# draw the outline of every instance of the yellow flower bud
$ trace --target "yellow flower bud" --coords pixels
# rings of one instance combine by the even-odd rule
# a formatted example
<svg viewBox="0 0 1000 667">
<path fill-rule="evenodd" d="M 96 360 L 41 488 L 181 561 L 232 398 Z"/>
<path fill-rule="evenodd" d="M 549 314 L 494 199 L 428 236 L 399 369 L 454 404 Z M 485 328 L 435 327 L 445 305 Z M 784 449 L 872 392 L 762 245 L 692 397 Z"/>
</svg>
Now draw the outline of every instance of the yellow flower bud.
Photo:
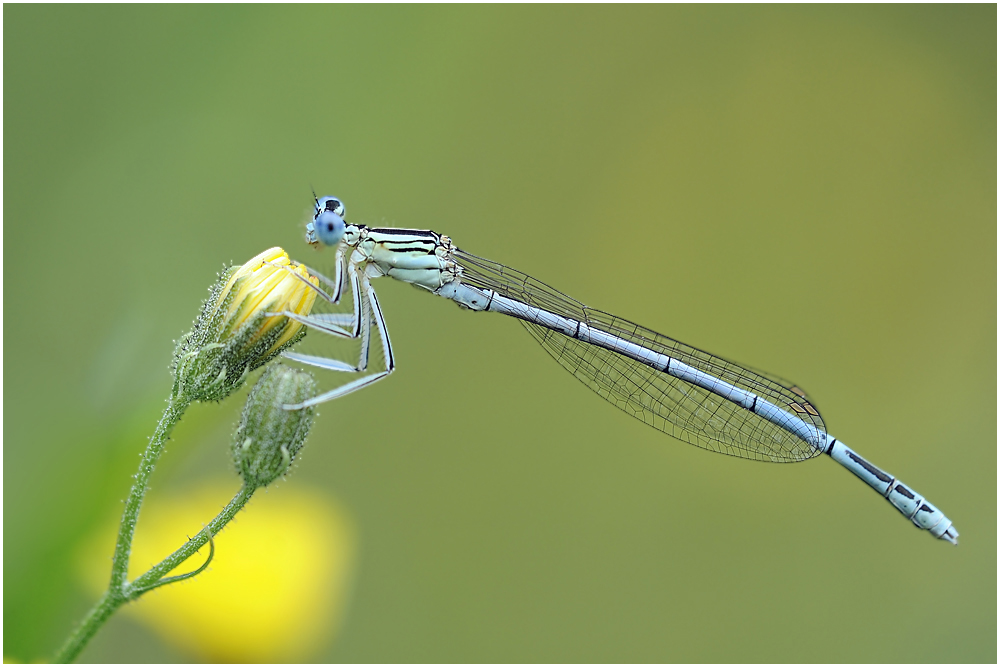
<svg viewBox="0 0 1000 667">
<path fill-rule="evenodd" d="M 274 247 L 256 256 L 237 270 L 230 278 L 217 300 L 217 307 L 225 301 L 231 290 L 235 292 L 224 318 L 226 324 L 222 335 L 226 337 L 237 331 L 258 313 L 287 311 L 302 315 L 308 315 L 316 299 L 316 291 L 306 284 L 318 285 L 318 279 L 310 275 L 303 265 L 292 262 L 286 252 L 279 247 Z M 303 326 L 282 316 L 273 316 L 264 318 L 249 343 L 254 344 L 277 327 L 284 326 L 281 334 L 265 354 L 269 354 L 293 338 Z"/>
<path fill-rule="evenodd" d="M 191 332 L 179 341 L 174 357 L 175 394 L 185 395 L 192 400 L 221 400 L 241 385 L 248 373 L 266 363 L 306 333 L 302 324 L 278 313 L 288 312 L 308 316 L 315 301 L 318 279 L 310 275 L 304 266 L 291 261 L 286 252 L 277 246 L 261 253 L 240 267 L 230 269 L 221 276 Z"/>
</svg>

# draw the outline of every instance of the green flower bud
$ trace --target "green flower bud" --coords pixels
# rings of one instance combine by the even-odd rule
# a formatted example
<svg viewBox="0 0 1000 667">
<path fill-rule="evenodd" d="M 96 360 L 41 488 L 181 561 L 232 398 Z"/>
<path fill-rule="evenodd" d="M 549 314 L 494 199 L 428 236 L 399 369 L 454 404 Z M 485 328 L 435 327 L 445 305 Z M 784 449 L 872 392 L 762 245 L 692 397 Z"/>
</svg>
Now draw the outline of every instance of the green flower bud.
<svg viewBox="0 0 1000 667">
<path fill-rule="evenodd" d="M 289 471 L 291 464 L 302 447 L 314 420 L 314 408 L 286 410 L 285 405 L 299 403 L 316 394 L 316 386 L 312 375 L 280 364 L 268 368 L 251 391 L 233 439 L 233 454 L 237 469 L 247 486 L 253 488 L 266 486 Z"/>
<path fill-rule="evenodd" d="M 175 351 L 172 369 L 174 376 L 174 394 L 198 401 L 220 401 L 242 385 L 248 373 L 265 364 L 305 335 L 305 329 L 300 323 L 283 316 L 275 316 L 268 313 L 288 311 L 304 315 L 309 315 L 317 294 L 308 284 L 318 285 L 318 279 L 309 275 L 304 266 L 292 262 L 281 248 L 275 247 L 262 253 L 240 267 L 231 267 L 220 276 L 191 331 L 179 340 Z"/>
</svg>

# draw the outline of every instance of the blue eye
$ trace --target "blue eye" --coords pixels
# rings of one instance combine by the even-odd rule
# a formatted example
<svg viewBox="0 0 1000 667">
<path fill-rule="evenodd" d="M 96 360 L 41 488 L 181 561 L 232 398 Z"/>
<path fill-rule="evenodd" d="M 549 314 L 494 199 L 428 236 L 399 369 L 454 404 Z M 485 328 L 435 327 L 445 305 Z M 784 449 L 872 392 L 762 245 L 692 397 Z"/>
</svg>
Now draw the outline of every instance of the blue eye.
<svg viewBox="0 0 1000 667">
<path fill-rule="evenodd" d="M 328 211 L 334 213 L 342 219 L 346 216 L 346 210 L 343 204 L 338 198 L 331 196 L 324 196 L 316 201 L 315 210 L 315 215 L 318 215 L 324 211 Z"/>
<path fill-rule="evenodd" d="M 338 198 L 331 196 L 325 196 L 316 200 L 312 229 L 309 233 L 315 235 L 310 242 L 315 244 L 316 240 L 324 245 L 331 246 L 339 243 L 344 234 L 346 209 Z"/>
<path fill-rule="evenodd" d="M 341 216 L 329 210 L 323 210 L 316 217 L 313 222 L 315 235 L 321 243 L 328 246 L 332 246 L 338 244 L 344 235 L 345 227 L 345 222 Z"/>
</svg>

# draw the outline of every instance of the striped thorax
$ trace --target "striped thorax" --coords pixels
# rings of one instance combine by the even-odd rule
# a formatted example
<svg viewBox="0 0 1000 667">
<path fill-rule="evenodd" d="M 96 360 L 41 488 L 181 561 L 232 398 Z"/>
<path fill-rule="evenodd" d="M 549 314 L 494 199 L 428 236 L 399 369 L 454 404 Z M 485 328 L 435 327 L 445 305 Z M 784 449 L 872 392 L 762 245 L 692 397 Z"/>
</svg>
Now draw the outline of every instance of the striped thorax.
<svg viewBox="0 0 1000 667">
<path fill-rule="evenodd" d="M 433 291 L 456 279 L 461 271 L 451 256 L 453 247 L 450 238 L 428 230 L 381 228 L 370 228 L 360 225 L 347 225 L 343 243 L 354 248 L 350 262 L 363 268 L 369 278 L 387 276 Z"/>
</svg>

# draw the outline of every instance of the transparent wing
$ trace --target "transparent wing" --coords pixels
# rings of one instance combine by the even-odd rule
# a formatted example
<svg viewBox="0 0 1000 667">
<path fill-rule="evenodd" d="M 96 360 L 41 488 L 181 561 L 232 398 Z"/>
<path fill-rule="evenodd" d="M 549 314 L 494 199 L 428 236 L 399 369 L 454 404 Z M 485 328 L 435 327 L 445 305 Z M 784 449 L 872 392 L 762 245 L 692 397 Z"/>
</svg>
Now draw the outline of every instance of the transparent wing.
<svg viewBox="0 0 1000 667">
<path fill-rule="evenodd" d="M 593 391 L 620 409 L 668 435 L 708 450 L 748 459 L 777 462 L 796 462 L 817 456 L 820 452 L 798 436 L 713 393 L 609 350 L 585 343 L 525 320 L 520 321 L 553 358 Z M 453 256 L 463 269 L 463 282 L 476 287 L 493 290 L 502 296 L 582 322 L 592 327 L 666 355 L 763 398 L 822 431 L 826 429 L 819 412 L 809 401 L 804 391 L 774 376 L 769 376 L 692 347 L 618 317 L 587 307 L 523 273 L 461 251 L 456 251 Z"/>
</svg>

